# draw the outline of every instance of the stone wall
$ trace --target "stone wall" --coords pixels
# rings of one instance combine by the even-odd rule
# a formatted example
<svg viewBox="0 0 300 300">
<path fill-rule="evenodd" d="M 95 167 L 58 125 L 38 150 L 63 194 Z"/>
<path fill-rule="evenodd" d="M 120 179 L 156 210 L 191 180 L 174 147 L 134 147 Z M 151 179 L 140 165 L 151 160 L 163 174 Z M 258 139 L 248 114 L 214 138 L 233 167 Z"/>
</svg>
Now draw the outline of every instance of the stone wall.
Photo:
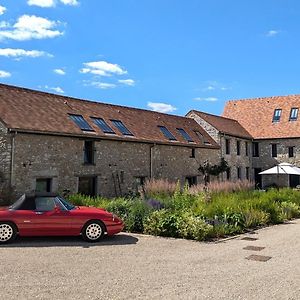
<svg viewBox="0 0 300 300">
<path fill-rule="evenodd" d="M 78 190 L 78 178 L 85 176 L 96 176 L 97 194 L 112 197 L 126 194 L 137 189 L 137 177 L 143 177 L 150 178 L 151 174 L 155 178 L 166 178 L 173 181 L 178 180 L 183 184 L 186 176 L 195 176 L 199 175 L 198 168 L 200 163 L 207 159 L 214 163 L 219 162 L 219 150 L 199 148 L 195 149 L 195 158 L 192 158 L 192 148 L 173 145 L 155 145 L 143 143 L 102 140 L 94 140 L 94 165 L 85 165 L 83 161 L 84 139 L 69 137 L 17 133 L 15 141 L 14 185 L 18 193 L 35 190 L 37 178 L 52 178 L 52 190 L 62 192 L 65 188 L 76 194 Z M 202 175 L 198 177 L 198 182 L 201 182 Z M 116 178 L 120 179 L 117 183 Z"/>
<path fill-rule="evenodd" d="M 210 135 L 218 144 L 219 142 L 219 131 L 213 126 L 207 122 L 198 115 L 195 113 L 191 112 L 186 116 L 193 119 Z"/>
<path fill-rule="evenodd" d="M 272 167 L 280 163 L 285 162 L 290 163 L 299 167 L 300 167 L 300 139 L 274 139 L 270 140 L 256 140 L 259 144 L 259 157 L 252 157 L 253 163 L 253 168 L 261 168 L 263 171 Z M 281 185 L 279 186 L 284 186 L 288 185 L 288 176 L 263 175 L 262 180 L 263 178 L 263 186 L 267 186 L 274 183 Z M 272 152 L 271 150 L 272 144 L 277 144 L 277 157 L 272 157 Z M 294 157 L 288 158 L 288 147 L 294 147 Z"/>
<path fill-rule="evenodd" d="M 231 136 L 222 134 L 220 134 L 220 138 L 219 142 L 221 146 L 221 155 L 227 162 L 231 168 L 230 173 L 230 180 L 235 181 L 238 179 L 237 168 L 240 167 L 241 173 L 241 181 L 246 179 L 246 168 L 249 168 L 249 179 L 252 180 L 253 178 L 251 175 L 251 141 L 244 139 Z M 229 139 L 230 143 L 230 154 L 226 154 L 226 139 Z M 240 141 L 240 155 L 237 155 L 237 141 Z M 246 155 L 246 141 L 248 144 L 248 155 Z M 223 179 L 226 180 L 226 174 L 223 174 Z"/>
<path fill-rule="evenodd" d="M 4 176 L 3 180 L 7 182 L 9 182 L 10 178 L 10 172 L 11 152 L 11 141 L 10 137 L 7 133 L 7 130 L 1 122 L 0 123 L 0 171 Z"/>
</svg>

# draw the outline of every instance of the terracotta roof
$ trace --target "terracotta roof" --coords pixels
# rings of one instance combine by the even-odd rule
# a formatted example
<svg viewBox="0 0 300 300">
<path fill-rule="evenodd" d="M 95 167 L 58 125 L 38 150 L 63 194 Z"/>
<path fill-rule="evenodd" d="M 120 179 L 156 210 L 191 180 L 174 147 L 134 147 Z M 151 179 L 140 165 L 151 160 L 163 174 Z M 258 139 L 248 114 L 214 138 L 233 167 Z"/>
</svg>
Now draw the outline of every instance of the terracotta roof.
<svg viewBox="0 0 300 300">
<path fill-rule="evenodd" d="M 224 109 L 223 116 L 238 120 L 242 126 L 246 128 L 251 135 L 256 139 L 290 138 L 296 137 L 300 137 L 300 120 L 292 121 L 289 120 L 291 108 L 300 108 L 300 95 L 292 95 L 290 96 L 279 96 L 271 97 L 240 100 L 228 101 Z M 282 109 L 280 120 L 279 122 L 273 122 L 274 109 Z"/>
<path fill-rule="evenodd" d="M 77 99 L 23 88 L 0 84 L 0 119 L 8 129 L 30 132 L 39 133 L 59 134 L 101 138 L 147 142 L 152 142 L 176 145 L 186 145 L 209 148 L 218 148 L 217 144 L 209 136 L 195 121 L 189 118 L 171 115 L 145 110 Z M 73 114 L 82 115 L 95 132 L 84 132 L 70 119 L 69 114 Z M 103 118 L 116 134 L 104 134 L 99 127 L 95 125 L 91 117 L 96 117 Z M 133 136 L 123 136 L 110 120 L 121 120 L 125 125 L 133 134 Z M 158 127 L 160 125 L 167 127 L 178 141 L 169 141 L 163 134 Z M 195 143 L 190 143 L 185 140 L 175 128 L 183 128 L 191 137 Z M 198 131 L 210 141 L 211 145 L 206 145 L 199 139 L 194 131 Z"/>
<path fill-rule="evenodd" d="M 244 138 L 248 139 L 252 139 L 252 137 L 248 131 L 237 121 L 229 118 L 224 117 L 198 111 L 194 110 L 193 110 L 188 113 L 188 116 L 190 113 L 194 113 L 221 132 L 232 136 Z"/>
</svg>

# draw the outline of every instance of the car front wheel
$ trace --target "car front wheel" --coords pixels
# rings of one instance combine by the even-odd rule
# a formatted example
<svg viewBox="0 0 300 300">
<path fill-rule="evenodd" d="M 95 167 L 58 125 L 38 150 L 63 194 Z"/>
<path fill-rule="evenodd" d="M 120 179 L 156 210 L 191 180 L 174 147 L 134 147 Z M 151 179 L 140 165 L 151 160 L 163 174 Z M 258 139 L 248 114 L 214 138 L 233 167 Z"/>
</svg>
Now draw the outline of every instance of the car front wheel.
<svg viewBox="0 0 300 300">
<path fill-rule="evenodd" d="M 0 244 L 5 243 L 11 242 L 12 241 L 16 238 L 17 232 L 16 226 L 8 222 L 0 222 Z"/>
<path fill-rule="evenodd" d="M 84 227 L 82 233 L 83 238 L 87 241 L 90 242 L 96 242 L 102 239 L 104 235 L 105 231 L 104 225 L 99 221 L 89 221 Z"/>
</svg>

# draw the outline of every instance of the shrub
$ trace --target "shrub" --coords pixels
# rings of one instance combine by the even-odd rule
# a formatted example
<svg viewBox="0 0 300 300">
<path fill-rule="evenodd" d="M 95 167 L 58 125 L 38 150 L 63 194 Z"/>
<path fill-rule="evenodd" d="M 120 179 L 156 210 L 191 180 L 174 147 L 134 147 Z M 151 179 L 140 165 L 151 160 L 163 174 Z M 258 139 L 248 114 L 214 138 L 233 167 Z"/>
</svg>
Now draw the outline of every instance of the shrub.
<svg viewBox="0 0 300 300">
<path fill-rule="evenodd" d="M 208 224 L 201 218 L 193 215 L 189 213 L 185 213 L 180 221 L 179 226 L 179 235 L 181 238 L 198 240 L 199 241 L 205 240 L 212 230 L 213 226 Z"/>
<path fill-rule="evenodd" d="M 283 202 L 281 203 L 282 217 L 283 219 L 288 220 L 293 218 L 298 217 L 300 216 L 300 208 L 297 204 L 290 202 Z"/>
<path fill-rule="evenodd" d="M 158 211 L 154 211 L 147 219 L 144 225 L 144 232 L 148 234 L 151 234 L 156 236 L 175 237 L 179 237 L 179 230 L 180 222 L 181 220 L 179 216 L 168 210 L 164 209 Z"/>
<path fill-rule="evenodd" d="M 243 212 L 245 221 L 245 227 L 247 228 L 256 227 L 261 225 L 265 225 L 269 223 L 270 215 L 267 213 L 266 212 L 255 209 L 247 209 Z"/>
</svg>

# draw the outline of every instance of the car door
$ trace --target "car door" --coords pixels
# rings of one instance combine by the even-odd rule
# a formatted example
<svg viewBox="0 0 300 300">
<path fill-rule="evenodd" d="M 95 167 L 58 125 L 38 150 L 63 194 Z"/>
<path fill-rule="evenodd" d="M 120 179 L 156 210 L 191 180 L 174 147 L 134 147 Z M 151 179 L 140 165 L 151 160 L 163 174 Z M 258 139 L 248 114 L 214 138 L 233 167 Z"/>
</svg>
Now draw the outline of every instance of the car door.
<svg viewBox="0 0 300 300">
<path fill-rule="evenodd" d="M 56 207 L 55 197 L 35 197 L 36 210 L 32 212 L 31 218 L 28 219 L 32 229 L 32 235 L 48 235 L 57 236 L 70 235 L 69 228 L 70 230 L 70 220 L 69 211 L 65 211 L 61 210 L 57 205 Z"/>
</svg>

